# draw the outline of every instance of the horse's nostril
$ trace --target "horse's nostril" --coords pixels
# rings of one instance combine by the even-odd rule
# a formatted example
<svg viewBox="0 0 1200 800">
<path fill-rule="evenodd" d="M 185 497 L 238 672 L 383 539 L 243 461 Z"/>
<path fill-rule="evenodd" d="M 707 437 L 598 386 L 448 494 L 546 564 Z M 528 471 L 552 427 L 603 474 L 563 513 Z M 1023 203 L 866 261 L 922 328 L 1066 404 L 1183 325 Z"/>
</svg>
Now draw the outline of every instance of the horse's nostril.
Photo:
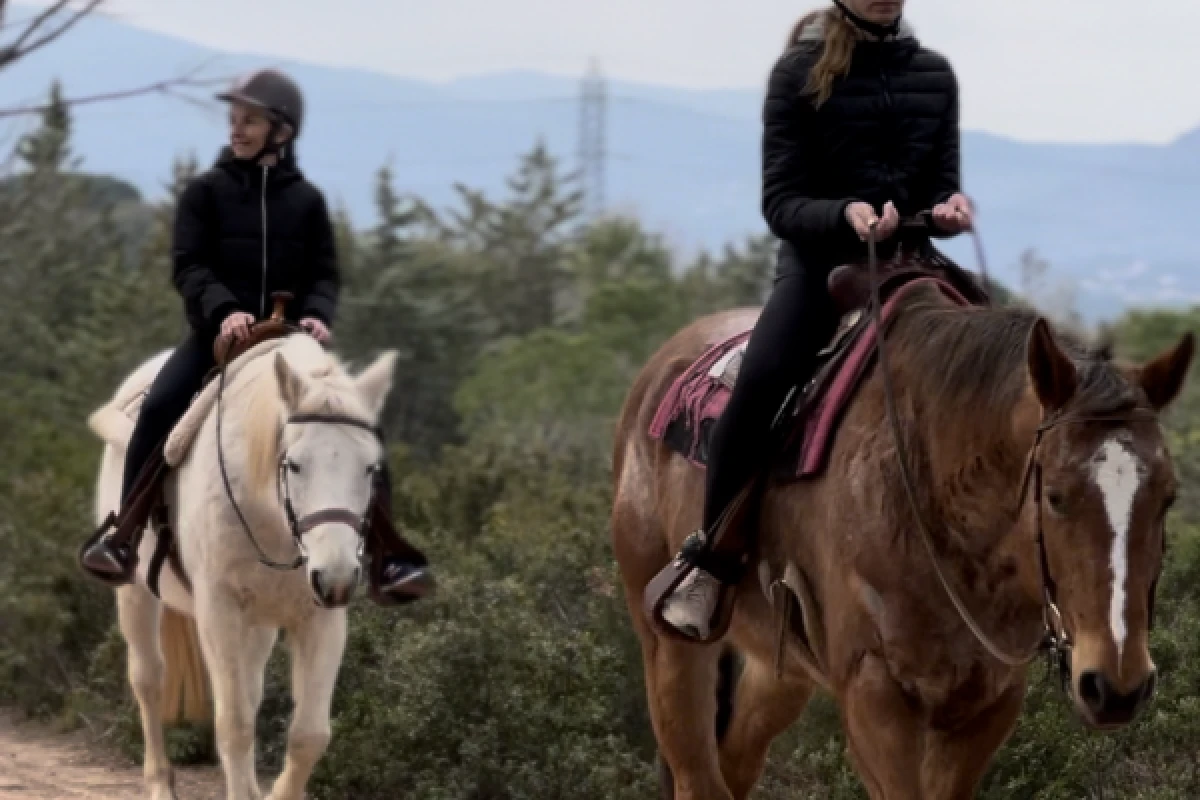
<svg viewBox="0 0 1200 800">
<path fill-rule="evenodd" d="M 1094 671 L 1087 671 L 1080 677 L 1079 688 L 1080 696 L 1088 709 L 1095 713 L 1099 713 L 1105 708 L 1108 692 L 1107 682 L 1101 673 Z"/>
</svg>

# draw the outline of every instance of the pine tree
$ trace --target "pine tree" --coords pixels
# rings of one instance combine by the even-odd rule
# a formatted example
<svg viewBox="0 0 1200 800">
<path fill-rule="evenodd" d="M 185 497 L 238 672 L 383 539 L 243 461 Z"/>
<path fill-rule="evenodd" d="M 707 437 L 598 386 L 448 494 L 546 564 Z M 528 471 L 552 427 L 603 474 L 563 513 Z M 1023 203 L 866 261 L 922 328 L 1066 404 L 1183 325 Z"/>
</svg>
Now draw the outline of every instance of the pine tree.
<svg viewBox="0 0 1200 800">
<path fill-rule="evenodd" d="M 572 251 L 581 236 L 582 195 L 575 175 L 561 175 L 556 160 L 541 142 L 520 161 L 516 174 L 508 180 L 509 196 L 504 204 L 491 201 L 483 192 L 457 187 L 464 209 L 453 213 L 446 231 L 448 240 L 470 252 L 475 263 L 477 300 L 486 317 L 495 327 L 492 336 L 520 335 L 561 322 L 565 310 L 578 307 L 570 295 L 576 281 L 571 269 Z"/>
<path fill-rule="evenodd" d="M 60 173 L 72 167 L 70 142 L 72 123 L 69 109 L 63 97 L 60 83 L 56 81 L 52 84 L 47 105 L 41 116 L 40 128 L 22 138 L 17 147 L 17 156 L 30 171 Z"/>
</svg>

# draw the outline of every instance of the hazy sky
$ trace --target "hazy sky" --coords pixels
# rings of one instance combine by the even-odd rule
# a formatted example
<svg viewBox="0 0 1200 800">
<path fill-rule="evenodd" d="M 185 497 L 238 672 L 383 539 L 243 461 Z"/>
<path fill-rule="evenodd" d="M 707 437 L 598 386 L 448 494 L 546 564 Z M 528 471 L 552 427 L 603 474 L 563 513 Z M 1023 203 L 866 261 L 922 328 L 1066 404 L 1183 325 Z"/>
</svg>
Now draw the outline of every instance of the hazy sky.
<svg viewBox="0 0 1200 800">
<path fill-rule="evenodd" d="M 433 79 L 514 68 L 578 75 L 592 55 L 599 58 L 607 75 L 637 81 L 694 87 L 760 87 L 792 22 L 816 2 L 796 0 L 108 0 L 109 12 L 131 23 L 220 48 Z M 965 126 L 1031 139 L 1086 141 L 1133 140 L 1163 142 L 1200 123 L 1200 37 L 1200 0 L 909 0 L 908 15 L 923 42 L 952 58 L 962 82 Z"/>
</svg>

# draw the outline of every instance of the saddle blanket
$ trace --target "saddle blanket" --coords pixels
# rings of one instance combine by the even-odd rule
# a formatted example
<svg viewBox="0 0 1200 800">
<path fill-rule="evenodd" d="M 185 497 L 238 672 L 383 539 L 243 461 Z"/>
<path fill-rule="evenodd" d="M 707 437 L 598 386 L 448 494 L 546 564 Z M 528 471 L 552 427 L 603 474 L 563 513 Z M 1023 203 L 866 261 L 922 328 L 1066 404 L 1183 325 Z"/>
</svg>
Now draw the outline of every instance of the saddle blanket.
<svg viewBox="0 0 1200 800">
<path fill-rule="evenodd" d="M 815 379 L 789 403 L 779 435 L 787 438 L 781 467 L 785 477 L 804 479 L 819 475 L 824 467 L 842 417 L 873 360 L 876 350 L 876 328 L 868 316 L 860 310 L 847 314 L 832 343 L 822 351 Z M 662 399 L 649 428 L 649 435 L 687 458 L 694 465 L 703 469 L 707 464 L 713 428 L 728 404 L 751 332 L 746 330 L 713 345 L 677 377 Z M 884 303 L 881 316 L 885 331 L 901 300 L 917 287 L 935 285 L 956 303 L 967 303 L 952 287 L 934 278 L 922 277 L 899 286 Z"/>
<path fill-rule="evenodd" d="M 89 417 L 88 425 L 102 440 L 120 450 L 125 449 L 131 436 L 144 399 L 152 383 L 172 352 L 168 350 L 159 353 L 144 364 L 125 381 L 119 392 L 110 402 L 98 409 Z M 215 379 L 207 382 L 194 398 L 184 415 L 171 431 L 164 448 L 167 463 L 172 469 L 182 463 L 203 423 L 216 404 L 219 382 Z M 227 367 L 226 382 L 231 384 L 244 367 L 258 357 L 279 349 L 285 340 L 281 338 L 262 342 L 248 350 Z"/>
</svg>

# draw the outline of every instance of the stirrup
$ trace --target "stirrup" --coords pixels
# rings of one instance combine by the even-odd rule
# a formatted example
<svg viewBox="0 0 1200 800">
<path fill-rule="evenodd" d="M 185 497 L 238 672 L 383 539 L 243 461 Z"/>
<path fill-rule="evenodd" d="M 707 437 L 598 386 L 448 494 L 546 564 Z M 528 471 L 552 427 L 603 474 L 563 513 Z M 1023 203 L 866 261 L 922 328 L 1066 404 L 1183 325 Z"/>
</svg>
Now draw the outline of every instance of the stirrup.
<svg viewBox="0 0 1200 800">
<path fill-rule="evenodd" d="M 117 563 L 122 570 L 115 572 L 94 568 L 87 563 L 87 554 L 103 541 L 111 530 L 116 530 L 120 521 L 115 513 L 111 512 L 82 544 L 77 553 L 77 563 L 84 572 L 93 578 L 114 589 L 133 583 L 135 579 L 137 562 L 136 543 L 127 542 L 123 545 L 129 549 L 129 556 L 124 564 Z"/>
<path fill-rule="evenodd" d="M 697 530 L 686 538 L 678 553 L 645 587 L 643 599 L 643 611 L 653 630 L 660 635 L 682 642 L 696 644 L 710 644 L 723 638 L 728 631 L 734 607 L 735 589 L 744 572 L 744 565 L 731 567 L 727 562 L 711 554 L 711 537 L 702 530 Z M 709 634 L 705 637 L 692 637 L 677 629 L 663 618 L 663 611 L 667 600 L 696 569 L 703 569 L 715 578 L 720 585 L 716 607 L 709 623 Z"/>
</svg>

